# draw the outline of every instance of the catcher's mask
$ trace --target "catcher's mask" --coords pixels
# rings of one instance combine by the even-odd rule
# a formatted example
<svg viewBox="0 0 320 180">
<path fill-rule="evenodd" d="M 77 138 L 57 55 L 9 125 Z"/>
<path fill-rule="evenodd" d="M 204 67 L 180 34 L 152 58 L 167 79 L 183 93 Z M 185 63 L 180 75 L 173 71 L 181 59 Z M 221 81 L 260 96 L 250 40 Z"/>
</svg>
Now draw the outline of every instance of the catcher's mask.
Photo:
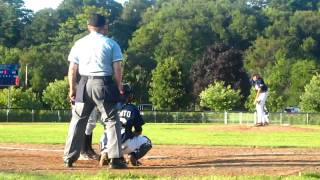
<svg viewBox="0 0 320 180">
<path fill-rule="evenodd" d="M 121 97 L 121 101 L 124 102 L 129 102 L 133 100 L 133 91 L 132 87 L 128 84 L 123 84 L 123 89 L 124 93 Z"/>
</svg>

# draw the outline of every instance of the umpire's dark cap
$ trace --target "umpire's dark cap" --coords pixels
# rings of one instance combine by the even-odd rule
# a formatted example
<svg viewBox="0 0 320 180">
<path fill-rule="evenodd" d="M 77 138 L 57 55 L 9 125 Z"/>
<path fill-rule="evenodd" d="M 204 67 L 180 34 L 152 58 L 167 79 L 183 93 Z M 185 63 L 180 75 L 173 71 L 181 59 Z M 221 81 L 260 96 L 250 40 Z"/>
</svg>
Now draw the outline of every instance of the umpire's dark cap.
<svg viewBox="0 0 320 180">
<path fill-rule="evenodd" d="M 88 25 L 90 25 L 96 27 L 104 27 L 102 26 L 106 25 L 106 19 L 103 15 L 99 14 L 91 14 L 88 20 Z"/>
</svg>

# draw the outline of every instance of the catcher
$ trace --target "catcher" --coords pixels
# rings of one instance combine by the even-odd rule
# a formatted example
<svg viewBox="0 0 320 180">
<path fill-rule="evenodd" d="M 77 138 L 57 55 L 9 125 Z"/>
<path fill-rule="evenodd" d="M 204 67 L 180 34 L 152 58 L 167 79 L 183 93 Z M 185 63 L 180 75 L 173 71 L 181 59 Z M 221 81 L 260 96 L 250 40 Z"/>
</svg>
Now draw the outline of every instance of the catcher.
<svg viewBox="0 0 320 180">
<path fill-rule="evenodd" d="M 142 127 L 145 123 L 142 118 L 140 112 L 136 106 L 131 103 L 133 100 L 133 89 L 128 85 L 126 84 L 123 86 L 124 92 L 123 100 L 124 104 L 120 107 L 119 114 L 120 120 L 122 124 L 121 136 L 122 148 L 124 154 L 128 154 L 129 162 L 134 166 L 138 166 L 142 164 L 138 161 L 152 148 L 151 140 L 145 136 L 142 135 Z M 106 133 L 104 133 L 100 141 L 101 151 L 101 155 L 99 164 L 100 166 L 107 165 L 109 161 L 107 153 L 107 143 L 108 139 L 107 138 Z"/>
</svg>

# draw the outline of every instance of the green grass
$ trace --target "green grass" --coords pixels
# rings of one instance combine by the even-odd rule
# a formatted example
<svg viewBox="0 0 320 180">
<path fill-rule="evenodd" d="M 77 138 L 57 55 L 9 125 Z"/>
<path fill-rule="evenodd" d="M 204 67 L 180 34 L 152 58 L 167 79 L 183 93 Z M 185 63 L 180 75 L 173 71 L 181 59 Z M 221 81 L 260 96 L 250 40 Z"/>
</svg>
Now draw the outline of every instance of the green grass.
<svg viewBox="0 0 320 180">
<path fill-rule="evenodd" d="M 144 127 L 144 133 L 151 139 L 154 144 L 167 144 L 190 145 L 201 145 L 224 146 L 254 146 L 277 147 L 320 147 L 320 126 L 294 126 L 306 128 L 315 129 L 318 131 L 294 132 L 283 132 L 245 131 L 237 131 L 223 130 L 224 126 L 218 126 L 222 128 L 218 131 L 210 130 L 210 127 L 217 126 L 212 124 L 146 124 Z M 68 129 L 68 123 L 0 123 L 0 143 L 22 143 L 45 144 L 64 144 Z M 98 125 L 94 133 L 94 143 L 98 143 L 99 138 L 103 131 L 101 125 Z"/>
<path fill-rule="evenodd" d="M 158 125 L 152 124 L 154 125 L 149 125 L 145 128 L 145 132 L 151 139 L 156 144 L 167 144 L 206 145 L 239 146 L 257 146 L 280 147 L 320 147 L 320 131 L 319 126 L 302 126 L 305 128 L 319 129 L 319 131 L 307 132 L 276 132 L 242 131 L 231 131 L 223 130 L 224 126 L 221 126 L 221 130 L 217 131 L 210 131 L 208 127 L 210 126 L 214 126 L 216 125 L 200 124 L 193 125 L 191 124 L 162 124 Z"/>
<path fill-rule="evenodd" d="M 0 180 L 58 180 L 66 180 L 75 179 L 96 180 L 115 179 L 119 180 L 146 179 L 161 179 L 170 180 L 174 179 L 189 180 L 198 180 L 202 179 L 207 180 L 315 180 L 320 178 L 320 174 L 310 173 L 294 176 L 203 176 L 181 177 L 178 178 L 174 177 L 168 177 L 148 175 L 130 174 L 131 173 L 125 174 L 117 174 L 106 172 L 101 172 L 95 175 L 90 174 L 78 173 L 57 174 L 47 173 L 48 174 L 40 173 L 4 173 L 0 172 Z"/>
<path fill-rule="evenodd" d="M 224 126 L 219 125 L 219 131 L 211 130 L 218 127 L 217 125 L 209 124 L 146 124 L 144 127 L 144 134 L 148 135 L 154 144 L 208 145 L 219 146 L 256 146 L 279 147 L 320 147 L 320 126 L 294 126 L 302 128 L 313 129 L 313 131 L 289 132 L 291 131 L 277 132 L 251 131 L 252 130 L 240 131 L 232 131 Z M 64 144 L 68 129 L 68 123 L 0 123 L 0 143 L 22 143 L 45 144 Z M 0 172 L 0 179 L 11 180 L 21 179 L 24 180 L 39 180 L 45 179 L 52 180 L 87 179 L 89 180 L 110 179 L 177 179 L 174 177 L 167 177 L 150 175 L 125 173 L 123 174 L 115 173 L 111 173 L 107 171 L 103 171 L 96 174 L 80 173 L 44 173 L 33 172 L 35 173 Z M 297 176 L 209 176 L 197 176 L 179 177 L 179 179 L 188 179 L 233 180 L 270 180 L 272 179 L 285 180 L 289 179 L 298 180 L 320 179 L 320 173 L 308 173 Z M 98 143 L 98 140 L 103 131 L 102 127 L 98 125 L 94 132 L 94 143 Z"/>
</svg>

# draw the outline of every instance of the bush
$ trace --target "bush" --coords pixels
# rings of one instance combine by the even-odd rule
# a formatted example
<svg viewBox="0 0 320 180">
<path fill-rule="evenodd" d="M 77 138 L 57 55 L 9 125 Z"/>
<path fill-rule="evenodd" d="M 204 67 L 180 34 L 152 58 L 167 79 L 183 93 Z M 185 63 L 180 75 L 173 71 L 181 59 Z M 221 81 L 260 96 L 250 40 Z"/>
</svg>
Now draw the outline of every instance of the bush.
<svg viewBox="0 0 320 180">
<path fill-rule="evenodd" d="M 200 106 L 210 108 L 211 110 L 218 111 L 224 111 L 233 110 L 239 107 L 240 101 L 242 97 L 239 90 L 233 90 L 229 84 L 227 87 L 224 87 L 224 83 L 222 82 L 214 82 L 213 84 L 209 85 L 210 86 L 200 93 Z"/>
<path fill-rule="evenodd" d="M 2 107 L 11 108 L 15 108 L 34 109 L 41 108 L 42 106 L 41 102 L 40 102 L 39 98 L 37 98 L 36 94 L 32 92 L 32 89 L 29 89 L 25 91 L 21 88 L 7 88 L 0 91 L 0 106 Z M 8 101 L 9 99 L 9 103 Z"/>
<path fill-rule="evenodd" d="M 66 77 L 64 80 L 56 80 L 48 85 L 46 89 L 43 92 L 43 101 L 50 106 L 51 109 L 68 109 L 70 108 L 70 104 L 68 96 L 68 81 Z"/>
<path fill-rule="evenodd" d="M 313 76 L 310 82 L 310 83 L 305 86 L 305 92 L 301 95 L 300 100 L 301 98 L 300 105 L 302 111 L 307 112 L 320 112 L 320 75 L 318 74 L 314 76 Z"/>
</svg>

